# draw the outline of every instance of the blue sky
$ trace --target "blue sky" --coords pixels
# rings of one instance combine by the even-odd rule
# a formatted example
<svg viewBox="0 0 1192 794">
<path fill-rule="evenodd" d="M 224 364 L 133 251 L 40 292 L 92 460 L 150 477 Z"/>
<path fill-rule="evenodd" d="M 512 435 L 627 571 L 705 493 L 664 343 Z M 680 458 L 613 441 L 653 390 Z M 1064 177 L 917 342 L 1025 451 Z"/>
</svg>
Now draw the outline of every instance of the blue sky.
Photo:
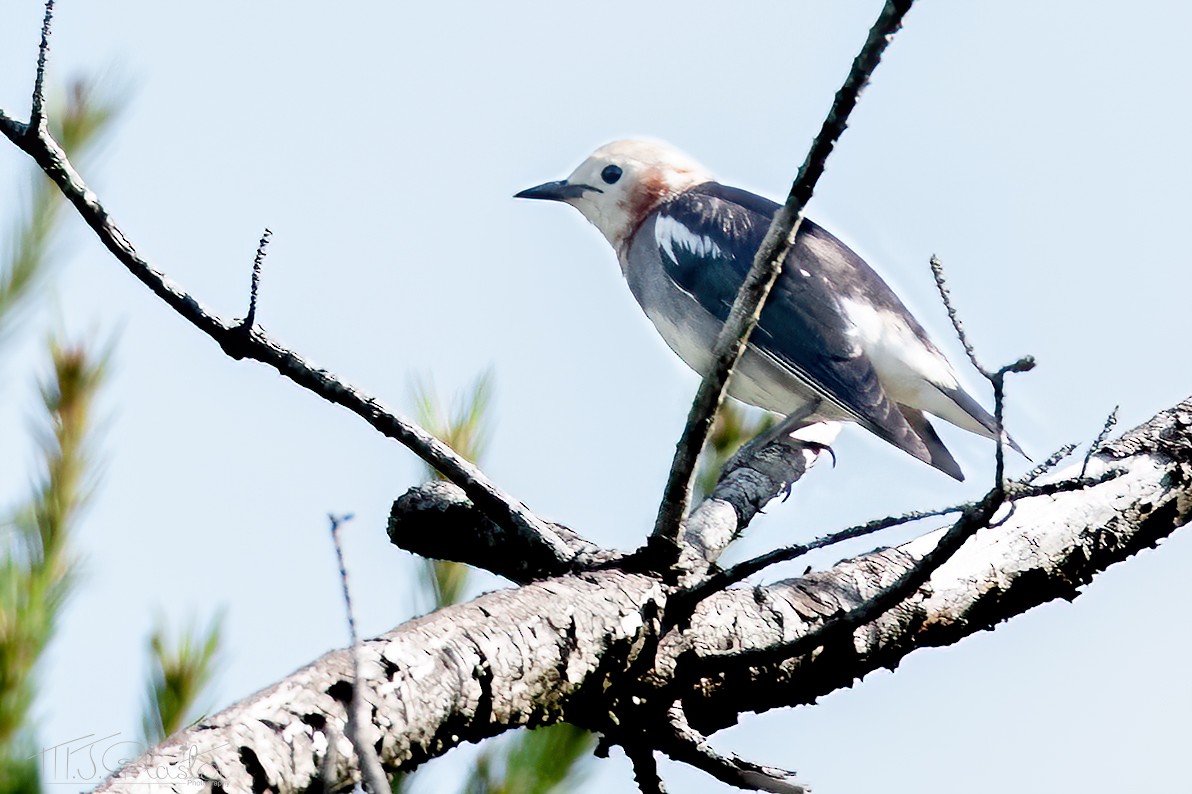
<svg viewBox="0 0 1192 794">
<path fill-rule="evenodd" d="M 261 295 L 260 322 L 283 342 L 406 412 L 413 378 L 432 378 L 447 394 L 492 367 L 499 420 L 486 470 L 540 513 L 607 545 L 634 546 L 647 531 L 696 380 L 660 341 L 629 295 L 605 242 L 574 211 L 512 200 L 517 189 L 564 176 L 598 144 L 631 134 L 669 139 L 731 183 L 781 197 L 881 3 L 647 3 L 361 4 L 342 11 L 325 4 L 214 0 L 197 6 L 112 0 L 59 6 L 52 58 L 53 80 L 111 68 L 133 87 L 129 109 L 90 180 L 134 243 L 164 271 L 225 317 L 243 314 L 253 250 L 264 226 L 274 229 Z M 990 365 L 1034 353 L 1040 368 L 1014 381 L 1007 411 L 1012 432 L 1036 456 L 1093 435 L 1116 403 L 1128 428 L 1192 393 L 1187 356 L 1192 115 L 1185 39 L 1192 9 L 1176 2 L 1015 2 L 920 4 L 892 46 L 823 177 L 808 214 L 856 247 L 895 287 L 956 361 L 960 355 L 932 289 L 927 258 L 940 254 L 972 337 Z M 412 564 L 384 535 L 388 503 L 422 476 L 411 454 L 257 365 L 234 362 L 149 295 L 74 224 L 52 298 L 0 361 L 0 500 L 9 504 L 29 480 L 25 424 L 34 407 L 29 373 L 48 329 L 117 340 L 101 445 L 105 481 L 78 535 L 86 573 L 44 670 L 41 719 L 46 742 L 137 730 L 146 635 L 157 613 L 179 622 L 227 608 L 229 645 L 216 706 L 238 700 L 346 640 L 325 513 L 354 511 L 346 548 L 364 632 L 378 634 L 411 615 Z M 952 648 L 926 651 L 810 708 L 747 717 L 715 740 L 756 760 L 794 766 L 822 792 L 1062 791 L 1113 787 L 1154 792 L 1185 790 L 1183 731 L 1192 696 L 1183 661 L 1192 651 L 1184 573 L 1192 563 L 1192 539 L 1179 536 L 1098 578 L 1076 603 L 1053 604 Z M 867 518 L 958 501 L 982 491 L 992 449 L 957 432 L 945 438 L 972 476 L 960 485 L 852 428 L 837 442 L 838 467 L 819 467 L 733 551 L 738 556 Z M 0 12 L 0 106 L 26 112 L 41 4 L 12 0 Z M 0 209 L 6 217 L 28 164 L 10 147 L 0 147 Z M 604 762 L 587 790 L 629 789 L 626 763 Z M 665 767 L 673 791 L 722 791 L 702 774 Z M 453 756 L 433 766 L 439 787 L 452 780 Z"/>
</svg>

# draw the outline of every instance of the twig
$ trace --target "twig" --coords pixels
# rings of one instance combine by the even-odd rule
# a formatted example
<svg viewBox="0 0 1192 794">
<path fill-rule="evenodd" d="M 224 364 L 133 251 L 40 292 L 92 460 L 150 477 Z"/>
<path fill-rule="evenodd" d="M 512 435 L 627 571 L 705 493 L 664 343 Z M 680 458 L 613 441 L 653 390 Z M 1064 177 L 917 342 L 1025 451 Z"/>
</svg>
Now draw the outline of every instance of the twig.
<svg viewBox="0 0 1192 794">
<path fill-rule="evenodd" d="M 711 574 L 686 590 L 677 592 L 669 598 L 666 613 L 668 627 L 683 624 L 688 620 L 697 605 L 711 595 L 727 588 L 773 565 L 793 560 L 813 551 L 903 524 L 926 518 L 940 516 L 970 508 L 973 502 L 929 511 L 912 511 L 899 516 L 876 519 L 828 534 L 806 544 L 795 544 L 768 552 Z"/>
<path fill-rule="evenodd" d="M 363 725 L 371 721 L 367 713 L 368 708 L 363 695 L 365 680 L 362 674 L 362 647 L 357 633 L 348 578 L 340 535 L 340 526 L 353 518 L 351 514 L 340 516 L 329 514 L 330 528 L 338 565 L 348 621 L 353 669 L 353 679 L 352 694 L 345 729 L 348 738 L 356 752 L 364 786 L 368 794 L 389 794 L 390 788 L 375 749 L 366 739 L 362 732 Z"/>
<path fill-rule="evenodd" d="M 774 565 L 793 560 L 813 551 L 914 521 L 975 509 L 982 503 L 978 500 L 928 511 L 913 511 L 897 516 L 877 519 L 830 533 L 805 544 L 795 544 L 768 552 L 711 574 L 684 590 L 679 590 L 668 598 L 665 619 L 664 632 L 689 620 L 696 607 L 710 596 Z M 1033 484 L 1033 478 L 1016 480 L 1007 484 L 1006 500 L 1014 500 L 1053 495 L 1096 485 L 1118 476 L 1119 472 L 1110 471 L 1099 477 L 1087 479 L 1083 477 L 1039 485 Z M 1038 467 L 1052 466 L 1064 457 L 1065 447 Z M 1004 517 L 998 524 L 1004 523 Z"/>
<path fill-rule="evenodd" d="M 1066 444 L 1041 463 L 1037 465 L 1015 481 L 1019 483 L 1032 483 L 1049 472 L 1074 452 L 1077 446 L 1076 444 Z M 1084 478 L 1083 468 L 1078 478 Z"/>
<path fill-rule="evenodd" d="M 802 219 L 802 214 L 837 140 L 846 127 L 848 118 L 890 40 L 900 27 L 914 0 L 888 0 L 856 59 L 801 167 L 784 205 L 775 216 L 736 298 L 712 352 L 713 364 L 699 386 L 673 460 L 653 533 L 653 538 L 676 549 L 682 523 L 687 513 L 697 461 L 713 425 L 731 374 L 761 313 L 766 298 L 793 244 Z"/>
<path fill-rule="evenodd" d="M 737 788 L 773 792 L 777 794 L 807 794 L 810 789 L 794 780 L 795 772 L 755 764 L 733 755 L 725 756 L 714 750 L 703 735 L 691 727 L 681 706 L 676 703 L 667 713 L 671 734 L 663 737 L 662 751 L 674 760 L 686 763 L 705 772 L 718 780 Z"/>
<path fill-rule="evenodd" d="M 974 347 L 970 342 L 956 310 L 951 300 L 951 294 L 944 277 L 942 261 L 937 256 L 933 255 L 930 260 L 930 267 L 941 299 L 944 304 L 947 314 L 969 360 L 982 376 L 989 380 L 993 379 L 993 373 L 985 369 L 977 359 Z"/>
<path fill-rule="evenodd" d="M 250 291 L 250 302 L 248 312 L 242 323 L 242 328 L 249 332 L 254 326 L 256 314 L 259 284 L 263 262 L 272 233 L 269 228 L 265 228 L 257 249 L 253 264 Z"/>
<path fill-rule="evenodd" d="M 1081 469 L 1080 476 L 1084 477 L 1092 457 L 1101 449 L 1110 433 L 1117 423 L 1120 406 L 1115 406 L 1112 411 L 1106 419 L 1101 431 L 1091 444 L 1086 452 Z"/>
<path fill-rule="evenodd" d="M 932 549 L 887 587 L 852 610 L 829 618 L 810 632 L 789 642 L 760 649 L 747 649 L 703 654 L 693 666 L 693 675 L 714 669 L 723 672 L 722 662 L 728 661 L 749 666 L 757 666 L 798 656 L 824 644 L 832 637 L 853 631 L 858 627 L 874 620 L 923 585 L 935 571 L 956 553 L 971 536 L 981 529 L 1002 524 L 1009 516 L 991 524 L 993 517 L 1004 504 L 1028 497 L 1051 495 L 1098 485 L 1120 476 L 1121 471 L 1109 470 L 1096 477 L 1072 479 L 1042 484 L 1029 484 L 999 481 L 982 499 L 964 507 L 961 516 Z M 702 583 L 698 586 L 704 599 L 714 591 L 710 588 L 704 594 Z M 690 603 L 679 601 L 679 608 L 693 608 Z M 668 625 L 677 625 L 675 618 L 667 615 Z M 780 550 L 772 556 L 780 556 L 785 550 Z M 748 566 L 755 561 L 747 561 L 741 566 Z M 762 560 L 771 555 L 764 555 L 757 560 Z"/>
<path fill-rule="evenodd" d="M 1011 373 L 1027 372 L 1035 367 L 1035 359 L 1030 356 L 1025 356 L 1017 361 L 1002 367 L 989 377 L 993 385 L 994 393 L 995 445 L 995 479 L 997 488 L 1005 488 L 1005 448 L 1006 434 L 1004 428 L 1004 383 L 1005 375 Z"/>
<path fill-rule="evenodd" d="M 52 25 L 55 0 L 47 0 L 43 19 L 34 86 L 32 96 L 29 129 L 38 135 L 46 128 L 46 118 L 44 108 L 44 81 L 49 48 L 49 41 Z"/>
<path fill-rule="evenodd" d="M 653 749 L 643 744 L 627 743 L 623 748 L 633 767 L 634 778 L 641 794 L 666 794 L 666 788 L 659 774 L 657 762 Z"/>
<path fill-rule="evenodd" d="M 240 323 L 226 323 L 204 308 L 196 299 L 157 270 L 139 254 L 93 192 L 83 180 L 53 137 L 45 129 L 31 136 L 25 134 L 28 128 L 0 112 L 0 130 L 17 146 L 31 156 L 58 187 L 117 260 L 172 309 L 219 344 L 226 354 L 235 359 L 252 359 L 268 365 L 303 388 L 358 415 L 383 435 L 400 442 L 462 489 L 485 515 L 510 531 L 536 533 L 563 555 L 567 547 L 547 525 L 524 505 L 502 491 L 476 467 L 418 425 L 391 412 L 378 401 L 324 369 L 317 368 L 258 329 L 244 331 Z"/>
<path fill-rule="evenodd" d="M 951 299 L 951 294 L 944 277 L 942 261 L 934 254 L 930 260 L 930 267 L 940 296 L 952 324 L 969 360 L 982 376 L 990 382 L 994 390 L 995 450 L 995 478 L 998 488 L 1005 488 L 1005 445 L 1008 438 L 1004 428 L 1004 376 L 1012 372 L 1027 372 L 1035 367 L 1035 359 L 1030 356 L 1025 356 L 1013 363 L 1005 366 L 996 371 L 991 371 L 982 366 L 976 355 L 974 347 L 969 340 L 962 323 Z"/>
<path fill-rule="evenodd" d="M 750 667 L 784 660 L 807 652 L 826 643 L 833 637 L 842 636 L 875 619 L 923 585 L 937 569 L 953 556 L 974 533 L 987 526 L 1000 507 L 1007 502 L 1008 495 L 1004 485 L 999 483 L 979 502 L 963 511 L 959 519 L 948 529 L 935 546 L 889 585 L 852 610 L 830 617 L 814 629 L 796 639 L 762 648 L 752 648 L 704 654 L 696 658 L 693 665 L 695 675 L 714 669 L 723 673 L 726 661 Z"/>
</svg>

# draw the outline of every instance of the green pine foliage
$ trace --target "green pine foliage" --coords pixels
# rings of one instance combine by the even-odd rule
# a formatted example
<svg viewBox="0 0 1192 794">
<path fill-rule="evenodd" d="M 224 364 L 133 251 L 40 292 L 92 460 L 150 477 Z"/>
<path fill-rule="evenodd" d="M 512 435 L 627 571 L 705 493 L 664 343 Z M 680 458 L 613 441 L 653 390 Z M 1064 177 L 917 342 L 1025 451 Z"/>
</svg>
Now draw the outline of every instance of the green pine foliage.
<svg viewBox="0 0 1192 794">
<path fill-rule="evenodd" d="M 693 505 L 697 503 L 712 492 L 724 466 L 742 445 L 763 431 L 770 428 L 776 421 L 774 415 L 750 407 L 736 401 L 725 399 L 701 456 L 695 484 Z"/>
<path fill-rule="evenodd" d="M 143 738 L 147 744 L 154 745 L 202 717 L 197 705 L 206 694 L 218 666 L 218 657 L 222 640 L 222 615 L 216 615 L 205 629 L 194 625 L 183 630 L 173 642 L 169 640 L 167 629 L 160 621 L 149 639 L 151 667 L 142 722 Z"/>
<path fill-rule="evenodd" d="M 77 580 L 77 563 L 70 548 L 72 533 L 92 487 L 93 471 L 87 450 L 95 398 L 103 378 L 104 363 L 82 345 L 72 346 L 50 343 L 51 374 L 42 385 L 42 399 L 48 421 L 41 440 L 41 472 L 30 501 L 7 520 L 3 558 L 0 562 L 0 792 L 37 791 L 37 763 L 29 714 L 34 700 L 36 664 L 54 633 L 61 611 Z"/>
<path fill-rule="evenodd" d="M 0 512 L 0 794 L 40 791 L 36 735 L 29 716 L 35 700 L 37 664 L 54 633 L 63 608 L 78 579 L 78 567 L 71 547 L 73 533 L 96 480 L 95 468 L 89 452 L 96 398 L 104 378 L 105 356 L 85 343 L 64 343 L 55 338 L 48 343 L 48 374 L 40 379 L 42 415 L 34 420 L 33 432 L 39 441 L 38 468 L 30 493 L 24 503 Z M 62 197 L 48 179 L 37 171 L 19 202 L 26 210 L 12 221 L 0 254 L 0 344 L 18 329 L 21 317 L 32 305 L 52 267 L 60 231 Z M 51 105 L 52 132 L 67 151 L 82 162 L 93 151 L 119 110 L 119 101 L 80 80 L 72 85 L 65 100 Z"/>
</svg>

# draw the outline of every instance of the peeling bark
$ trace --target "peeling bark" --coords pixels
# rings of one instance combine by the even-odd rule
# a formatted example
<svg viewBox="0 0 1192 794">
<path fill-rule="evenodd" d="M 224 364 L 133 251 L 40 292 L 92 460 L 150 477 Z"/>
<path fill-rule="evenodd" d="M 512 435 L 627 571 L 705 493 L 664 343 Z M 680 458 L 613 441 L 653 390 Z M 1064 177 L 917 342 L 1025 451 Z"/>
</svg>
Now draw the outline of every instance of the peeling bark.
<svg viewBox="0 0 1192 794">
<path fill-rule="evenodd" d="M 829 570 L 755 589 L 732 589 L 712 596 L 697 609 L 689 626 L 655 638 L 658 611 L 666 608 L 667 588 L 658 577 L 613 569 L 573 574 L 491 594 L 407 623 L 363 646 L 380 759 L 389 768 L 411 768 L 464 741 L 476 741 L 512 727 L 566 720 L 614 735 L 627 718 L 648 720 L 678 699 L 693 727 L 706 733 L 733 724 L 741 713 L 810 702 L 876 669 L 895 666 L 914 649 L 950 644 L 1054 598 L 1071 598 L 1098 572 L 1152 545 L 1188 521 L 1192 508 L 1192 401 L 1185 401 L 1105 448 L 1093 459 L 1092 468 L 1120 467 L 1122 475 L 1084 490 L 1020 501 L 1012 518 L 1000 527 L 982 529 L 919 590 L 873 622 L 793 659 L 763 659 L 766 651 L 812 630 L 824 620 L 853 608 L 894 579 L 934 546 L 936 533 L 839 563 Z M 272 687 L 173 737 L 102 785 L 101 792 L 213 791 L 295 791 L 349 787 L 355 774 L 343 728 L 352 681 L 348 652 L 336 650 Z"/>
</svg>

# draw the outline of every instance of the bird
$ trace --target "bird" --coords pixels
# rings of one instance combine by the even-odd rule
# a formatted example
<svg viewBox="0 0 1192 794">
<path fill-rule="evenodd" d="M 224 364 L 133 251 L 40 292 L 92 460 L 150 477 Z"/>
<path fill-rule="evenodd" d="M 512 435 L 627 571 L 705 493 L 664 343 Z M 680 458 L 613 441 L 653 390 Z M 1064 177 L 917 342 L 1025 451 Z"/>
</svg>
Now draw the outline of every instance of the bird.
<svg viewBox="0 0 1192 794">
<path fill-rule="evenodd" d="M 927 418 L 929 414 L 982 437 L 997 438 L 996 420 L 961 386 L 956 370 L 885 281 L 854 251 L 818 224 L 804 218 L 729 386 L 729 394 L 738 400 L 787 417 L 784 432 L 824 421 L 852 421 L 898 448 L 960 481 L 964 472 Z M 612 247 L 631 292 L 668 346 L 702 377 L 711 366 L 713 346 L 779 205 L 754 193 L 718 182 L 709 170 L 667 142 L 641 139 L 622 139 L 599 147 L 564 180 L 547 182 L 515 193 L 515 197 L 569 203 L 599 230 Z M 1011 448 L 1022 449 L 1003 433 Z"/>
</svg>

